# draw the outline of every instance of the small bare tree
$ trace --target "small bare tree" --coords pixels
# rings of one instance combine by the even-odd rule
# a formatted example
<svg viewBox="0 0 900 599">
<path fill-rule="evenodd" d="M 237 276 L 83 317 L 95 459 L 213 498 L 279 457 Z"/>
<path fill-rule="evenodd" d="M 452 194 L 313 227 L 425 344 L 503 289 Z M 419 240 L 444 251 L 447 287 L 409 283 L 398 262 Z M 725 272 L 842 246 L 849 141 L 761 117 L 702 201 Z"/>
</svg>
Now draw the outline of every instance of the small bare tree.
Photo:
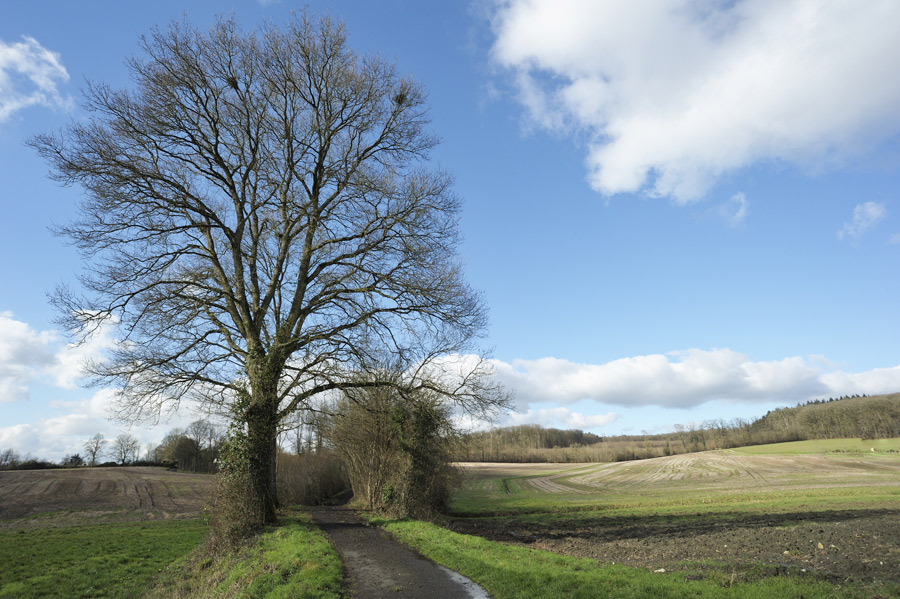
<svg viewBox="0 0 900 599">
<path fill-rule="evenodd" d="M 140 442 L 132 434 L 124 433 L 117 436 L 113 441 L 110 450 L 111 457 L 118 463 L 124 465 L 135 461 L 140 451 Z"/>
<path fill-rule="evenodd" d="M 372 387 L 350 390 L 338 404 L 336 412 L 325 432 L 329 440 L 345 463 L 355 497 L 365 508 L 382 510 L 397 516 L 429 518 L 446 510 L 456 473 L 451 463 L 452 448 L 458 441 L 458 433 L 452 423 L 452 404 L 441 395 L 423 388 L 407 395 L 393 387 Z M 390 378 L 390 373 L 383 373 L 382 378 Z"/>
<path fill-rule="evenodd" d="M 185 435 L 195 441 L 199 449 L 204 450 L 212 448 L 220 437 L 221 435 L 220 431 L 217 426 L 205 419 L 198 419 L 189 424 L 184 433 Z"/>
<path fill-rule="evenodd" d="M 437 358 L 469 351 L 487 322 L 481 298 L 466 285 L 456 254 L 460 205 L 448 173 L 428 166 L 429 152 L 438 142 L 427 130 L 428 118 L 424 90 L 380 58 L 359 56 L 350 49 L 342 25 L 301 16 L 286 24 L 244 34 L 233 20 L 221 20 L 206 33 L 179 22 L 142 39 L 143 56 L 128 61 L 135 89 L 128 91 L 91 83 L 85 96 L 89 116 L 57 135 L 40 135 L 31 141 L 61 183 L 81 185 L 85 192 L 80 220 L 59 230 L 82 250 L 91 266 L 83 277 L 84 297 L 62 288 L 55 299 L 75 334 L 85 336 L 111 319 L 118 322 L 123 342 L 105 362 L 92 367 L 99 383 L 120 387 L 119 416 L 130 419 L 151 418 L 191 397 L 230 417 L 243 448 L 226 454 L 239 461 L 261 521 L 274 521 L 276 440 L 282 421 L 292 413 L 307 410 L 320 394 L 352 387 L 398 385 L 410 390 L 426 384 L 473 412 L 491 409 L 499 397 L 485 384 L 486 362 L 477 362 L 463 376 L 427 384 L 419 375 Z M 387 359 L 416 366 L 400 381 L 356 377 Z"/>
<path fill-rule="evenodd" d="M 84 448 L 88 458 L 88 466 L 93 467 L 97 464 L 97 459 L 103 452 L 103 448 L 106 443 L 106 438 L 99 432 L 84 443 Z"/>
<path fill-rule="evenodd" d="M 362 391 L 355 401 L 347 397 L 340 403 L 327 431 L 328 437 L 346 465 L 356 501 L 360 502 L 365 509 L 380 508 L 393 476 L 402 468 L 402 454 L 400 450 L 398 432 L 393 419 L 393 411 L 396 405 L 395 395 L 390 388 L 374 388 Z"/>
<path fill-rule="evenodd" d="M 0 451 L 0 469 L 12 468 L 18 465 L 21 460 L 18 452 L 11 448 L 7 448 L 7 449 Z"/>
</svg>

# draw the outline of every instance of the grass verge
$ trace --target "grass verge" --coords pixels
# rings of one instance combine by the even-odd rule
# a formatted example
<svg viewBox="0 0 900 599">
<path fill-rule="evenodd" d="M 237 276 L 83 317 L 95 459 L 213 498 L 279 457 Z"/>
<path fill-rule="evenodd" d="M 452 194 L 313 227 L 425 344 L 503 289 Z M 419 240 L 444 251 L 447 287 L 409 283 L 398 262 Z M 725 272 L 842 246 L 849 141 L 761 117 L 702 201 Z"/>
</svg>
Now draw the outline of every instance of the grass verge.
<svg viewBox="0 0 900 599">
<path fill-rule="evenodd" d="M 586 599 L 601 596 L 610 599 L 641 598 L 719 598 L 752 599 L 829 597 L 854 598 L 872 597 L 872 589 L 854 585 L 831 585 L 804 573 L 766 572 L 757 580 L 736 580 L 721 568 L 686 565 L 687 569 L 670 572 L 652 572 L 645 569 L 598 563 L 594 560 L 561 555 L 551 552 L 510 545 L 452 532 L 435 525 L 417 521 L 394 521 L 374 519 L 372 521 L 428 557 L 470 578 L 483 586 L 494 599 Z"/>
<path fill-rule="evenodd" d="M 158 572 L 195 548 L 206 533 L 206 525 L 197 519 L 163 522 L 144 522 L 56 528 L 30 528 L 0 532 L 0 599 L 55 598 L 131 598 L 139 595 Z"/>
<path fill-rule="evenodd" d="M 338 599 L 343 597 L 343 576 L 340 558 L 323 533 L 316 528 L 304 513 L 296 513 L 281 519 L 281 523 L 261 535 L 251 544 L 231 552 L 213 553 L 204 547 L 172 566 L 160 576 L 146 595 L 146 599 Z"/>
</svg>

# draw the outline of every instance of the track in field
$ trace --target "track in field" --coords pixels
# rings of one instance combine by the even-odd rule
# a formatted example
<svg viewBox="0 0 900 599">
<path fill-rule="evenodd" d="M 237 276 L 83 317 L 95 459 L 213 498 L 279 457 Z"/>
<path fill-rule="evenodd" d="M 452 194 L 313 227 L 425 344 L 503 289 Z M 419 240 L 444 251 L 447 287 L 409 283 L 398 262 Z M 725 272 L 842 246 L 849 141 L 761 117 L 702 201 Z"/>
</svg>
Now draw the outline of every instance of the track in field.
<svg viewBox="0 0 900 599">
<path fill-rule="evenodd" d="M 847 486 L 900 486 L 900 456 L 823 454 L 819 455 L 744 455 L 736 451 L 727 450 L 680 455 L 628 462 L 568 465 L 564 464 L 476 464 L 463 465 L 468 478 L 487 486 L 490 478 L 514 479 L 515 486 L 521 490 L 544 494 L 585 495 L 608 492 L 643 492 L 691 490 L 701 486 L 706 491 L 728 492 L 762 489 L 821 488 Z"/>
<path fill-rule="evenodd" d="M 207 502 L 215 484 L 215 477 L 210 475 L 170 472 L 159 468 L 141 467 L 120 467 L 116 468 L 88 468 L 27 471 L 0 471 L 0 522 L 29 517 L 39 514 L 57 514 L 86 510 L 96 516 L 118 513 L 141 517 L 162 518 L 198 517 Z"/>
</svg>

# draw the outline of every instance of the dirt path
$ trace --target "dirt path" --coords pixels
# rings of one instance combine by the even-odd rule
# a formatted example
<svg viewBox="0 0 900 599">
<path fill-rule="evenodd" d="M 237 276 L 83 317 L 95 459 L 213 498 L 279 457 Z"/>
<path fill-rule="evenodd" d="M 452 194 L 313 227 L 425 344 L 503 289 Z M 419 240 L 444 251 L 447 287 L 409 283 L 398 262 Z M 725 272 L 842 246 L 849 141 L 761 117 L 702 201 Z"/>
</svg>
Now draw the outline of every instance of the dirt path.
<svg viewBox="0 0 900 599">
<path fill-rule="evenodd" d="M 384 598 L 405 599 L 487 599 L 488 595 L 475 583 L 447 569 L 437 565 L 397 542 L 381 531 L 365 524 L 347 507 L 313 507 L 307 508 L 312 518 L 329 536 L 341 555 L 348 578 L 351 595 L 354 599 L 380 599 Z"/>
</svg>

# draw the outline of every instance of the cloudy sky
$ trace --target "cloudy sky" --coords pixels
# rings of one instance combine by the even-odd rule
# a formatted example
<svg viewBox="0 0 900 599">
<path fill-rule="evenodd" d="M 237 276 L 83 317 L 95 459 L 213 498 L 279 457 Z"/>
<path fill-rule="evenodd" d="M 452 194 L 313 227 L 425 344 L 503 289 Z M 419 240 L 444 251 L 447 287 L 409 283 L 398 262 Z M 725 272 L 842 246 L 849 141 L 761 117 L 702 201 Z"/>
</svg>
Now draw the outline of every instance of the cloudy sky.
<svg viewBox="0 0 900 599">
<path fill-rule="evenodd" d="M 456 189 L 465 200 L 463 258 L 472 284 L 482 290 L 491 310 L 491 329 L 483 344 L 493 350 L 497 376 L 516 393 L 516 409 L 499 422 L 580 428 L 602 434 L 668 431 L 676 424 L 762 415 L 772 408 L 820 397 L 900 391 L 900 321 L 897 317 L 900 200 L 900 2 L 811 0 L 697 1 L 481 0 L 421 4 L 405 0 L 307 3 L 313 11 L 341 17 L 357 50 L 386 56 L 428 88 L 434 129 L 443 141 L 433 160 L 456 174 Z M 146 444 L 198 417 L 187 410 L 155 426 L 110 422 L 107 411 L 115 390 L 81 387 L 78 366 L 85 357 L 100 355 L 117 334 L 110 329 L 88 346 L 71 347 L 56 325 L 45 294 L 59 284 L 73 283 L 82 263 L 74 250 L 46 230 L 71 218 L 80 189 L 57 187 L 25 139 L 86 117 L 79 101 L 87 80 L 128 86 L 123 59 L 138 51 L 137 36 L 183 15 L 202 28 L 227 9 L 247 28 L 283 19 L 305 4 L 292 1 L 85 3 L 35 1 L 5 6 L 0 33 L 0 447 L 54 460 L 78 450 L 89 436 L 130 431 Z"/>
</svg>

